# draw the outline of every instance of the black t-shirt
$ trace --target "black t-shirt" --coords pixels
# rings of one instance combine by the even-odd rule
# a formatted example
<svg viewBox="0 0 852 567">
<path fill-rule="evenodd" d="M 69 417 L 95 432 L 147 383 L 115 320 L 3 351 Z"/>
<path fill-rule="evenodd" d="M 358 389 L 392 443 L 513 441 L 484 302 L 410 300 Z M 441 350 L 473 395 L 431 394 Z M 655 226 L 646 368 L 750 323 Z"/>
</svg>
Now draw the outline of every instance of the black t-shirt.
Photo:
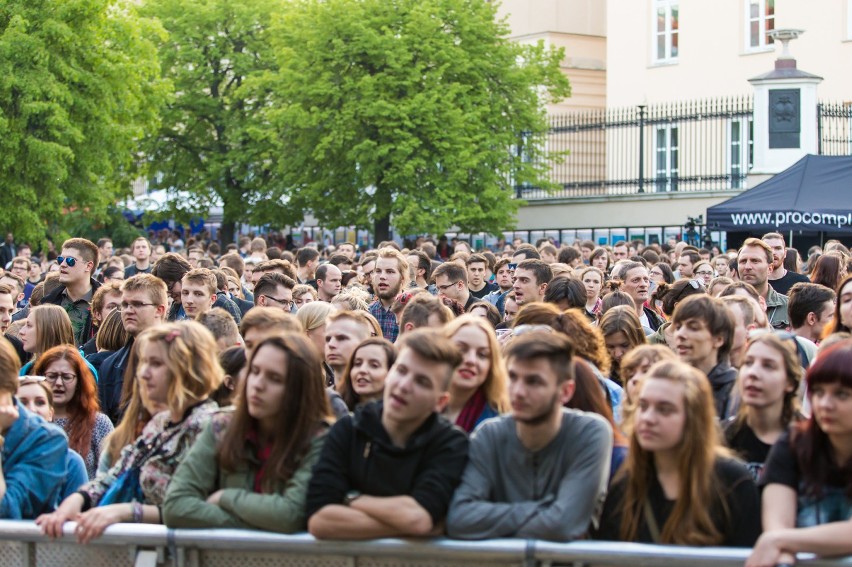
<svg viewBox="0 0 852 567">
<path fill-rule="evenodd" d="M 138 274 L 151 273 L 153 266 L 151 265 L 146 269 L 142 270 L 137 267 L 135 263 L 125 268 L 125 279 L 129 278 Z"/>
<path fill-rule="evenodd" d="M 735 452 L 745 463 L 755 481 L 759 481 L 772 445 L 763 442 L 757 437 L 747 423 L 743 422 L 738 427 L 736 418 L 732 417 L 724 423 L 724 433 L 727 446 Z"/>
<path fill-rule="evenodd" d="M 797 491 L 797 510 L 796 527 L 809 527 L 837 521 L 846 521 L 852 519 L 852 500 L 847 496 L 852 486 L 852 477 L 839 467 L 834 466 L 829 470 L 826 484 L 819 495 L 815 496 L 808 493 L 798 461 L 791 446 L 789 433 L 785 433 L 773 447 L 767 459 L 761 485 L 781 484 Z"/>
<path fill-rule="evenodd" d="M 769 280 L 768 282 L 775 291 L 780 294 L 787 295 L 790 289 L 794 284 L 802 282 L 808 282 L 810 281 L 807 276 L 794 272 L 788 270 L 784 276 L 776 280 Z"/>
<path fill-rule="evenodd" d="M 760 504 L 758 490 L 748 470 L 739 462 L 733 459 L 717 458 L 715 463 L 714 470 L 725 501 L 723 506 L 721 502 L 712 502 L 710 513 L 714 525 L 724 538 L 718 545 L 728 547 L 752 547 L 761 533 Z M 605 502 L 599 528 L 595 534 L 595 538 L 600 540 L 619 541 L 625 494 L 628 480 L 626 475 L 611 486 Z M 654 472 L 648 498 L 658 528 L 661 533 L 665 524 L 674 508 L 676 501 L 668 500 Z M 635 541 L 641 543 L 655 543 L 643 515 Z"/>
<path fill-rule="evenodd" d="M 479 299 L 484 298 L 487 294 L 500 288 L 498 288 L 497 284 L 488 282 L 487 281 L 481 290 L 475 291 L 473 289 L 469 289 L 471 295 Z"/>
</svg>

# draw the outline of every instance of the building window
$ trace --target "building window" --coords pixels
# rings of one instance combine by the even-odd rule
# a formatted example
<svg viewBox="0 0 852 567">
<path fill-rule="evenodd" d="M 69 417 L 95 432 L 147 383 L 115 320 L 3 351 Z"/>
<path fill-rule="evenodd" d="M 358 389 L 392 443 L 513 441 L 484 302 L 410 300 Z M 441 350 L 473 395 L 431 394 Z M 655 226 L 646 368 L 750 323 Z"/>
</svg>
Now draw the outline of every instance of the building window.
<svg viewBox="0 0 852 567">
<path fill-rule="evenodd" d="M 747 5 L 748 14 L 747 15 L 747 49 L 753 50 L 766 48 L 774 43 L 773 39 L 767 33 L 775 29 L 775 0 L 748 0 Z"/>
<path fill-rule="evenodd" d="M 653 43 L 654 47 L 654 62 L 659 63 L 676 61 L 678 57 L 679 11 L 678 0 L 655 0 L 655 19 Z"/>
<path fill-rule="evenodd" d="M 730 122 L 729 135 L 729 152 L 730 188 L 735 189 L 745 188 L 745 179 L 753 164 L 753 122 L 752 117 L 734 119 Z"/>
<path fill-rule="evenodd" d="M 677 191 L 679 147 L 678 126 L 661 126 L 656 128 L 655 145 L 655 192 Z"/>
</svg>

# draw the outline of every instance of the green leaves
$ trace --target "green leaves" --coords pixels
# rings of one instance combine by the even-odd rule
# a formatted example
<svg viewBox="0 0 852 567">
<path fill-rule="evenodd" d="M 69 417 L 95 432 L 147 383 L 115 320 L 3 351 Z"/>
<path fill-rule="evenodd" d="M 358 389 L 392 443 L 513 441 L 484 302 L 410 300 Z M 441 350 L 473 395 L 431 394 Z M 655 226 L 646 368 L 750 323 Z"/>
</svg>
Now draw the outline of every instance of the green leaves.
<svg viewBox="0 0 852 567">
<path fill-rule="evenodd" d="M 190 210 L 203 211 L 215 201 L 221 202 L 224 209 L 224 224 L 231 229 L 236 221 L 260 223 L 286 220 L 286 211 L 280 198 L 285 192 L 272 176 L 271 167 L 280 157 L 280 144 L 261 112 L 269 103 L 266 75 L 277 71 L 268 28 L 273 13 L 280 12 L 283 3 L 273 0 L 151 0 L 146 3 L 145 13 L 160 20 L 170 36 L 159 45 L 164 74 L 174 85 L 174 94 L 163 111 L 161 128 L 149 137 L 146 154 L 152 170 L 162 173 L 161 186 L 185 192 L 193 197 L 190 202 L 172 202 L 170 215 Z"/>
<path fill-rule="evenodd" d="M 561 53 L 538 46 L 523 46 L 506 40 L 506 26 L 497 21 L 494 5 L 482 0 L 293 0 L 278 22 L 273 34 L 281 72 L 271 79 L 275 103 L 266 111 L 288 152 L 278 163 L 278 171 L 291 192 L 292 202 L 311 210 L 325 226 L 364 224 L 391 216 L 393 225 L 400 233 L 441 232 L 453 225 L 465 230 L 497 232 L 512 225 L 519 202 L 513 198 L 515 183 L 545 184 L 542 160 L 519 161 L 515 148 L 523 132 L 528 140 L 542 142 L 546 127 L 541 94 L 561 99 L 569 93 L 567 81 L 558 69 Z M 527 150 L 528 157 L 547 157 L 541 144 Z"/>
<path fill-rule="evenodd" d="M 0 223 L 23 241 L 38 242 L 45 238 L 47 228 L 53 233 L 67 211 L 82 210 L 91 219 L 106 219 L 107 206 L 128 192 L 139 141 L 144 130 L 156 123 L 157 109 L 167 88 L 160 80 L 154 45 L 148 39 L 162 32 L 155 23 L 138 17 L 131 2 L 108 2 L 104 0 L 7 0 L 0 8 L 0 184 Z"/>
<path fill-rule="evenodd" d="M 527 182 L 545 186 L 544 102 L 569 95 L 568 83 L 558 68 L 562 53 L 541 46 L 523 46 L 506 39 L 506 25 L 496 20 L 495 5 L 485 0 L 247 0 L 8 0 L 0 5 L 0 224 L 26 240 L 41 239 L 47 228 L 55 229 L 67 211 L 82 211 L 91 221 L 106 220 L 106 209 L 128 193 L 130 178 L 148 171 L 177 196 L 163 213 L 179 218 L 221 202 L 226 230 L 236 222 L 281 225 L 300 222 L 311 211 L 324 226 L 381 225 L 389 216 L 398 232 L 440 232 L 450 227 L 495 232 L 510 227 L 519 202 L 513 198 L 515 185 Z M 515 146 L 524 139 L 523 153 Z"/>
</svg>

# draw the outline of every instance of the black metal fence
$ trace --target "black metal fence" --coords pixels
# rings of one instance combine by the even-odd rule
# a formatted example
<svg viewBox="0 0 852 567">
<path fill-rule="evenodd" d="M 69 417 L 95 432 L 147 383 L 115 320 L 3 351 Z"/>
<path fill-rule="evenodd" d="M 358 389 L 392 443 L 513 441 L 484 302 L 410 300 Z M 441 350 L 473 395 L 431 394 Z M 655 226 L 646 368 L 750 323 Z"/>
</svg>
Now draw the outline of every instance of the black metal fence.
<svg viewBox="0 0 852 567">
<path fill-rule="evenodd" d="M 518 197 L 530 200 L 552 198 L 742 189 L 753 158 L 752 143 L 752 97 L 738 97 L 605 110 L 552 117 L 547 150 L 569 152 L 562 162 L 551 166 L 551 181 L 559 186 L 555 192 L 535 187 L 516 187 Z"/>
<path fill-rule="evenodd" d="M 823 155 L 852 155 L 852 103 L 819 103 L 817 107 L 818 111 L 818 154 Z"/>
</svg>

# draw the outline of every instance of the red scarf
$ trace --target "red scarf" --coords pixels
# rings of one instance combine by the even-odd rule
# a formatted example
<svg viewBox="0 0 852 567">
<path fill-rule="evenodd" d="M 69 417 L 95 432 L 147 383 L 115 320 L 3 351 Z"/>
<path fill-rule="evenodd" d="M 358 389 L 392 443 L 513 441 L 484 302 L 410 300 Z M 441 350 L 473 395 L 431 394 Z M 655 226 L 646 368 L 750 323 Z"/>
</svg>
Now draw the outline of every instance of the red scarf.
<svg viewBox="0 0 852 567">
<path fill-rule="evenodd" d="M 470 399 L 466 402 L 455 423 L 464 430 L 469 433 L 473 431 L 479 418 L 485 409 L 487 401 L 484 393 L 480 387 Z"/>
<path fill-rule="evenodd" d="M 250 430 L 247 435 L 247 440 L 253 443 L 257 448 L 257 457 L 259 464 L 258 470 L 255 474 L 254 483 L 254 491 L 258 493 L 263 493 L 262 485 L 266 470 L 267 462 L 271 454 L 272 445 L 268 444 L 264 446 L 259 446 L 258 437 L 256 431 Z"/>
</svg>

